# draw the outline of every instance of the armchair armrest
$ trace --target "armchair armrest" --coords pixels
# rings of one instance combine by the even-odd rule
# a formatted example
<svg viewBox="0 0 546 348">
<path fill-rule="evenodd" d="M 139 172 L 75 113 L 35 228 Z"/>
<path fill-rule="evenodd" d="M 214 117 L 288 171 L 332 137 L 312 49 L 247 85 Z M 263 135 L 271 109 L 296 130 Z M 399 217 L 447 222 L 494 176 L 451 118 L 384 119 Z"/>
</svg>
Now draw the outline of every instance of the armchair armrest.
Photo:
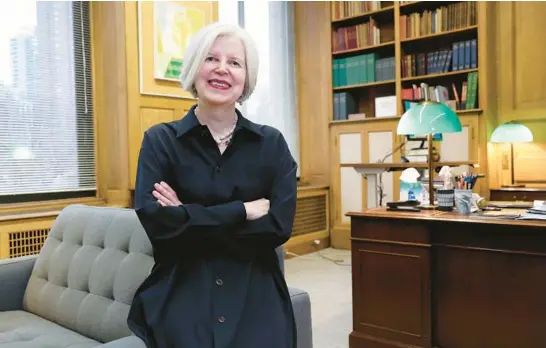
<svg viewBox="0 0 546 348">
<path fill-rule="evenodd" d="M 23 301 L 24 293 L 37 257 L 37 255 L 31 255 L 17 258 L 0 260 L 0 312 L 4 311 L 21 310 L 23 306 Z"/>
<path fill-rule="evenodd" d="M 309 294 L 305 291 L 294 287 L 289 287 L 289 292 L 294 311 L 298 341 L 298 348 L 313 348 L 312 327 L 311 303 Z"/>
</svg>

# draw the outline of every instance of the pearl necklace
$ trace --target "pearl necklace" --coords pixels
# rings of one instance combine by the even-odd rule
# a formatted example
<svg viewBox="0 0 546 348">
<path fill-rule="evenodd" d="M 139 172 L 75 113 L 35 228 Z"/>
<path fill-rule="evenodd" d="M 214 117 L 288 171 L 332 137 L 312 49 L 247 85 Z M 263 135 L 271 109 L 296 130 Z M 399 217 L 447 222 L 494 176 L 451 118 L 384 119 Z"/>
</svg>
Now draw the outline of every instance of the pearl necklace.
<svg viewBox="0 0 546 348">
<path fill-rule="evenodd" d="M 235 128 L 237 123 L 238 118 L 237 114 L 234 119 L 233 123 L 228 132 L 224 135 L 220 135 L 220 136 L 212 134 L 212 131 L 211 134 L 212 136 L 215 141 L 219 147 L 225 146 L 226 147 L 229 145 L 232 139 Z M 198 116 L 198 108 L 196 108 L 195 111 L 196 116 Z"/>
</svg>

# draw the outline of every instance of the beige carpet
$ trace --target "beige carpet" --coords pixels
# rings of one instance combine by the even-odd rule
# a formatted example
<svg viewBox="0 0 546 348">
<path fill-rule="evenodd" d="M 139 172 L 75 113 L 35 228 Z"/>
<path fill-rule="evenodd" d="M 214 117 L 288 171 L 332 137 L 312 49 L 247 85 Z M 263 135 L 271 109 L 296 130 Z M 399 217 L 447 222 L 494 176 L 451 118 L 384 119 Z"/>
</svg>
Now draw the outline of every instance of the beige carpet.
<svg viewBox="0 0 546 348">
<path fill-rule="evenodd" d="M 286 277 L 288 285 L 306 290 L 310 295 L 312 306 L 313 334 L 314 348 L 348 348 L 348 337 L 352 327 L 352 308 L 350 250 L 325 249 L 320 251 L 286 260 Z M 341 266 L 326 258 L 341 262 Z"/>
</svg>

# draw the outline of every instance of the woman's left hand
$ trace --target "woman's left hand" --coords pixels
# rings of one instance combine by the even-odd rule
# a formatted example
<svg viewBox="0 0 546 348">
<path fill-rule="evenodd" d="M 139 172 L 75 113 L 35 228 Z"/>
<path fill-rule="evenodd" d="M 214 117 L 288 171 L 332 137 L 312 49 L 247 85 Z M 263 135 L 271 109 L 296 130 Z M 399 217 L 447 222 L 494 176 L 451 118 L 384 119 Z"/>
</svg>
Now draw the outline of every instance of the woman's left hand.
<svg viewBox="0 0 546 348">
<path fill-rule="evenodd" d="M 154 190 L 152 193 L 153 195 L 158 201 L 162 206 L 178 206 L 183 204 L 178 198 L 176 193 L 167 183 L 163 182 L 154 184 Z"/>
</svg>

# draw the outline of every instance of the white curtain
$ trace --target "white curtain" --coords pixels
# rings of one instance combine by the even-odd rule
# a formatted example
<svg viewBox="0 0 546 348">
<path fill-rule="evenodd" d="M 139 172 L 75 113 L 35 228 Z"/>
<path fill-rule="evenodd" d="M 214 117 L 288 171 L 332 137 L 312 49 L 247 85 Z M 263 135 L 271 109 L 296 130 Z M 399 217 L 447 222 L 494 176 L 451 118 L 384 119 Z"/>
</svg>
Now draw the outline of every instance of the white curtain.
<svg viewBox="0 0 546 348">
<path fill-rule="evenodd" d="M 268 125 L 276 128 L 284 135 L 293 156 L 299 165 L 300 161 L 299 144 L 299 133 L 297 107 L 295 56 L 294 13 L 294 3 L 287 1 L 274 1 L 270 2 L 253 0 L 241 2 L 233 1 L 219 1 L 219 21 L 241 24 L 250 32 L 257 44 L 260 56 L 260 67 L 257 86 L 253 94 L 240 108 L 245 117 L 257 123 Z"/>
<path fill-rule="evenodd" d="M 218 20 L 219 22 L 235 24 L 241 24 L 239 20 L 239 10 L 238 5 L 239 1 L 235 0 L 223 0 L 218 2 Z"/>
</svg>

